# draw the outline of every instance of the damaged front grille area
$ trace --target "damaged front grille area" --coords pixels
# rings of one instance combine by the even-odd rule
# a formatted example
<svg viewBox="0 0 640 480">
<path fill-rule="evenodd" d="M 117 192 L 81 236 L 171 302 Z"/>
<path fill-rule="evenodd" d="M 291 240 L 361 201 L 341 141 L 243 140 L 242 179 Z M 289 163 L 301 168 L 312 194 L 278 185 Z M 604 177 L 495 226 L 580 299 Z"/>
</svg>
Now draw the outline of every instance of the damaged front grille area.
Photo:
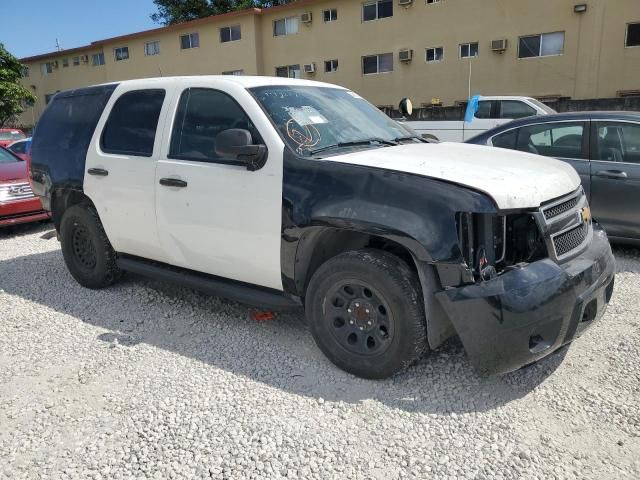
<svg viewBox="0 0 640 480">
<path fill-rule="evenodd" d="M 543 214 L 546 220 L 552 219 L 560 215 L 573 209 L 577 206 L 579 199 L 578 195 L 575 197 L 561 203 L 545 209 L 543 209 Z"/>
<path fill-rule="evenodd" d="M 581 224 L 565 232 L 553 237 L 553 241 L 554 247 L 557 257 L 561 257 L 579 247 L 586 239 L 588 235 L 589 227 L 588 223 L 582 222 Z"/>
</svg>

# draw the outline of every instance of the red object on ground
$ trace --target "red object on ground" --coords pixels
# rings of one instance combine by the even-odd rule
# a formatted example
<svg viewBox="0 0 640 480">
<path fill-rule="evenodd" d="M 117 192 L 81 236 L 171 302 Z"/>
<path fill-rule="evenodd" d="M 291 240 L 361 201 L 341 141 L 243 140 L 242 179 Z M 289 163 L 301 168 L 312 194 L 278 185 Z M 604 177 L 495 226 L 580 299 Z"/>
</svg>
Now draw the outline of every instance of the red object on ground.
<svg viewBox="0 0 640 480">
<path fill-rule="evenodd" d="M 275 320 L 275 315 L 273 312 L 269 311 L 251 311 L 250 314 L 251 319 L 257 322 L 262 322 L 271 321 Z"/>
<path fill-rule="evenodd" d="M 32 192 L 28 176 L 28 163 L 0 146 L 0 227 L 48 219 L 50 216 L 48 212 L 44 211 L 41 202 Z"/>
</svg>

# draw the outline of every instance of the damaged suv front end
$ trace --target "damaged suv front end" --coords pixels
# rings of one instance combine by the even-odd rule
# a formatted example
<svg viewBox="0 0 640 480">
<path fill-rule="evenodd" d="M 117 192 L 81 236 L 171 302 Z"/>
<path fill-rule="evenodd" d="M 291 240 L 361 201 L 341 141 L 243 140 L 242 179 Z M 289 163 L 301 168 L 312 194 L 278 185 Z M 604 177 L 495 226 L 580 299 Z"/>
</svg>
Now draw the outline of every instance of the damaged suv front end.
<svg viewBox="0 0 640 480">
<path fill-rule="evenodd" d="M 502 212 L 495 214 L 459 212 L 456 219 L 460 248 L 464 260 L 460 268 L 460 280 L 449 286 L 446 275 L 439 275 L 444 288 L 435 295 L 462 342 L 472 363 L 484 374 L 504 373 L 536 361 L 570 342 L 602 315 L 611 297 L 614 285 L 615 263 L 605 232 L 592 220 L 586 196 L 581 187 L 572 193 L 544 203 L 537 209 Z"/>
</svg>

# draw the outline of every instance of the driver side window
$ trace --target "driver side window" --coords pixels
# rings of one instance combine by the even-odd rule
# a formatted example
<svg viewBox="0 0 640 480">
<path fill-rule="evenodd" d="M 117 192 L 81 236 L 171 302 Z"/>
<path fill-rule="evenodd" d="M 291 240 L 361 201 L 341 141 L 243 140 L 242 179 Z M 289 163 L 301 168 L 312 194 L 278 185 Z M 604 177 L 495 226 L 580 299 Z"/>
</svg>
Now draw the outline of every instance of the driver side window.
<svg viewBox="0 0 640 480">
<path fill-rule="evenodd" d="M 216 136 L 223 131 L 229 129 L 244 129 L 250 132 L 254 143 L 263 143 L 255 127 L 247 115 L 237 102 L 229 95 L 221 91 L 205 88 L 191 88 L 184 91 L 180 98 L 170 144 L 169 158 L 214 163 L 236 163 L 235 160 L 222 158 L 216 152 Z"/>
</svg>

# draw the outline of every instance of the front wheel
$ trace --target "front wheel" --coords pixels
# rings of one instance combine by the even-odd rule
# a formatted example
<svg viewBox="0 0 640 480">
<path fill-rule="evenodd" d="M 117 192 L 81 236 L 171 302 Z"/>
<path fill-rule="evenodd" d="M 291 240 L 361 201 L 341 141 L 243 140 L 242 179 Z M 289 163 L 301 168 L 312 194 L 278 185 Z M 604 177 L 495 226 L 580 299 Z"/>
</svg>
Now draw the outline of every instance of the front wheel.
<svg viewBox="0 0 640 480">
<path fill-rule="evenodd" d="M 360 250 L 343 253 L 329 260 L 316 271 L 311 280 L 307 292 L 305 305 L 311 332 L 318 346 L 331 361 L 343 370 L 364 378 L 373 379 L 386 378 L 415 362 L 426 349 L 426 335 L 424 306 L 418 277 L 403 260 L 387 252 L 375 250 Z"/>
<path fill-rule="evenodd" d="M 68 269 L 77 282 L 85 287 L 93 289 L 103 288 L 110 285 L 119 279 L 122 274 L 116 264 L 116 255 L 105 233 L 97 213 L 93 206 L 81 204 L 72 206 L 64 212 L 60 226 L 60 239 L 63 256 Z"/>
</svg>

